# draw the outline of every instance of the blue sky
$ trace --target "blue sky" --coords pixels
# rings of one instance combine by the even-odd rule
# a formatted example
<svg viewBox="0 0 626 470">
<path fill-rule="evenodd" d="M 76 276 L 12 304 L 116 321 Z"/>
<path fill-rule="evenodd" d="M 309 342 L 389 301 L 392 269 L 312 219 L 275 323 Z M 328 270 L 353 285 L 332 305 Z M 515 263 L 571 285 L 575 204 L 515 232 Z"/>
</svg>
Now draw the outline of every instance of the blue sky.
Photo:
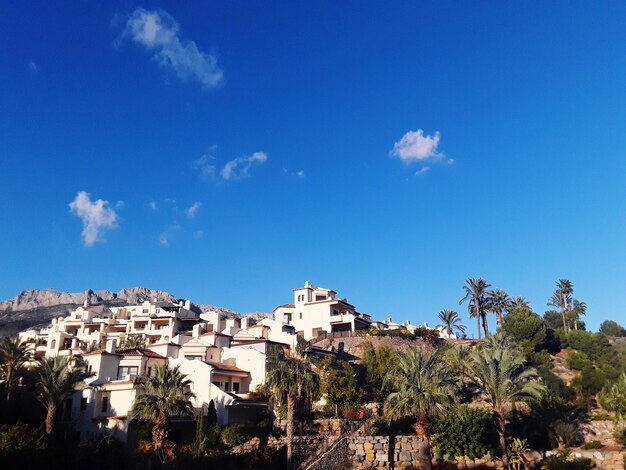
<svg viewBox="0 0 626 470">
<path fill-rule="evenodd" d="M 576 297 L 588 303 L 588 324 L 595 328 L 606 317 L 625 323 L 626 240 L 626 5 L 622 2 L 247 2 L 5 2 L 0 3 L 0 169 L 3 177 L 0 198 L 0 298 L 12 297 L 23 289 L 53 287 L 61 290 L 110 289 L 139 285 L 167 290 L 178 296 L 244 311 L 267 311 L 291 299 L 291 289 L 308 281 L 334 289 L 374 317 L 435 323 L 438 310 L 458 307 L 464 279 L 480 276 L 513 295 L 524 295 L 541 314 L 558 277 L 568 277 L 574 284 Z"/>
</svg>

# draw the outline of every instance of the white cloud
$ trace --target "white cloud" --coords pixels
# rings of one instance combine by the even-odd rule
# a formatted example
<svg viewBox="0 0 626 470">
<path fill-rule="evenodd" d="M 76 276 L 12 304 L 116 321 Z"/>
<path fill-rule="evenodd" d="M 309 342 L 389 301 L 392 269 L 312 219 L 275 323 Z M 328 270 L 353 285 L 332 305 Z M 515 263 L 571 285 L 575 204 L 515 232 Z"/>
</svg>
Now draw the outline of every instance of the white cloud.
<svg viewBox="0 0 626 470">
<path fill-rule="evenodd" d="M 165 246 L 167 246 L 169 243 L 169 238 L 167 233 L 164 232 L 160 234 L 158 240 L 160 245 Z"/>
<path fill-rule="evenodd" d="M 180 27 L 173 17 L 163 10 L 147 10 L 140 7 L 131 12 L 122 37 L 129 37 L 135 42 L 154 52 L 153 58 L 162 66 L 172 69 L 181 80 L 195 79 L 205 87 L 214 87 L 222 81 L 223 73 L 218 64 L 215 56 L 201 51 L 193 40 L 182 40 L 180 36 Z"/>
<path fill-rule="evenodd" d="M 416 171 L 415 174 L 417 176 L 423 175 L 429 172 L 431 167 L 427 166 Z"/>
<path fill-rule="evenodd" d="M 192 218 L 196 216 L 197 211 L 201 208 L 202 204 L 201 202 L 194 202 L 190 207 L 185 210 L 185 213 L 188 218 Z"/>
<path fill-rule="evenodd" d="M 125 204 L 125 201 L 121 200 L 118 200 L 115 205 L 116 210 L 117 209 L 121 209 L 124 208 Z"/>
<path fill-rule="evenodd" d="M 201 157 L 197 160 L 192 163 L 193 168 L 199 171 L 201 178 L 208 178 L 215 175 L 216 171 L 216 167 L 214 162 L 215 158 L 210 155 L 206 154 Z"/>
<path fill-rule="evenodd" d="M 268 158 L 266 152 L 254 152 L 252 155 L 248 156 L 239 157 L 227 162 L 221 170 L 220 174 L 224 180 L 247 178 L 250 168 L 255 164 L 263 164 Z"/>
<path fill-rule="evenodd" d="M 95 201 L 91 201 L 89 193 L 80 190 L 74 200 L 69 205 L 71 212 L 81 218 L 83 225 L 82 235 L 85 246 L 92 246 L 97 241 L 101 240 L 101 235 L 104 230 L 117 227 L 117 214 L 112 208 L 108 207 L 108 201 L 99 199 Z"/>
<path fill-rule="evenodd" d="M 28 62 L 28 69 L 32 72 L 36 72 L 38 69 L 38 65 L 32 60 Z"/>
<path fill-rule="evenodd" d="M 193 233 L 193 237 L 196 239 L 200 239 L 203 238 L 204 234 L 205 233 L 201 230 L 197 230 Z"/>
<path fill-rule="evenodd" d="M 421 128 L 416 131 L 408 131 L 399 141 L 395 143 L 393 148 L 390 154 L 395 157 L 399 158 L 406 163 L 410 163 L 429 160 L 437 160 L 442 158 L 443 154 L 439 153 L 437 149 L 440 139 L 440 135 L 438 131 L 432 136 L 425 135 Z"/>
<path fill-rule="evenodd" d="M 303 178 L 305 177 L 305 173 L 304 170 L 299 170 L 296 174 L 299 178 Z"/>
<path fill-rule="evenodd" d="M 151 200 L 148 205 L 150 209 L 155 210 L 157 210 L 158 207 L 156 202 L 155 200 Z"/>
</svg>

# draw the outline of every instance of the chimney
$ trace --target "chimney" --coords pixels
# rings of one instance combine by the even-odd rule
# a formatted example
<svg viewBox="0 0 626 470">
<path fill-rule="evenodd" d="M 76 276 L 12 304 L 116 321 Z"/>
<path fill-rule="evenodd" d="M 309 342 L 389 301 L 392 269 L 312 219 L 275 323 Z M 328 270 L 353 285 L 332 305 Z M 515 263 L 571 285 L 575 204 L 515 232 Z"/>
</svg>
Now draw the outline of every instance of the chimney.
<svg viewBox="0 0 626 470">
<path fill-rule="evenodd" d="M 71 349 L 77 349 L 78 347 L 78 340 L 77 338 L 73 338 L 71 342 Z"/>
<path fill-rule="evenodd" d="M 195 338 L 199 338 L 199 337 L 201 333 L 201 325 L 199 324 L 195 324 L 197 325 L 193 325 L 192 332 L 192 337 Z"/>
<path fill-rule="evenodd" d="M 243 318 L 241 318 L 241 328 L 245 330 L 249 329 L 248 328 L 249 319 L 245 317 Z"/>
<path fill-rule="evenodd" d="M 115 339 L 109 339 L 111 340 L 107 340 L 105 350 L 108 353 L 115 353 L 116 349 L 117 340 Z"/>
<path fill-rule="evenodd" d="M 190 310 L 191 308 L 191 302 L 189 300 L 185 300 L 184 307 L 185 309 Z"/>
</svg>

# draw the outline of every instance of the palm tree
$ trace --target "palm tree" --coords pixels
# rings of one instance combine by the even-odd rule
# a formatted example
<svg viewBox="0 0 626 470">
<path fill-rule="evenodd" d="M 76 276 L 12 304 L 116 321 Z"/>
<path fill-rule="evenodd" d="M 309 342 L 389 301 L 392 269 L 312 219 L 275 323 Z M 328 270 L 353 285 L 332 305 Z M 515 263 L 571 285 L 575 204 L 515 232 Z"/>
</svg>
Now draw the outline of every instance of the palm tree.
<svg viewBox="0 0 626 470">
<path fill-rule="evenodd" d="M 450 338 L 457 330 L 460 334 L 464 334 L 466 330 L 466 326 L 462 325 L 462 321 L 457 312 L 452 310 L 443 310 L 439 312 L 438 317 L 442 323 L 438 326 L 444 329 Z"/>
<path fill-rule="evenodd" d="M 573 293 L 573 285 L 568 279 L 560 279 L 556 284 L 557 288 L 548 301 L 548 305 L 558 307 L 562 317 L 563 327 L 566 332 L 569 330 L 566 318 L 566 313 L 569 309 L 569 304 L 572 298 L 571 297 Z"/>
<path fill-rule="evenodd" d="M 178 416 L 189 417 L 193 416 L 193 406 L 191 402 L 195 395 L 190 389 L 191 382 L 185 375 L 181 373 L 178 366 L 170 368 L 167 363 L 156 367 L 154 373 L 151 377 L 144 377 L 138 388 L 137 395 L 131 412 L 136 416 L 153 422 L 152 435 L 155 451 L 162 460 L 164 456 L 163 449 L 171 416 Z"/>
<path fill-rule="evenodd" d="M 75 392 L 84 389 L 86 386 L 84 380 L 95 375 L 87 371 L 86 366 L 82 361 L 75 358 L 61 357 L 57 356 L 52 358 L 40 358 L 35 369 L 36 381 L 36 391 L 37 399 L 43 404 L 46 409 L 45 427 L 47 435 L 52 435 L 54 428 L 54 423 L 56 412 L 64 400 L 68 398 Z"/>
<path fill-rule="evenodd" d="M 511 302 L 511 298 L 505 291 L 500 289 L 495 290 L 490 292 L 489 295 L 486 309 L 495 313 L 496 316 L 497 326 L 498 329 L 502 327 L 503 321 L 503 314 L 510 308 Z"/>
<path fill-rule="evenodd" d="M 10 400 L 11 391 L 15 384 L 21 371 L 24 367 L 32 358 L 29 343 L 18 337 L 4 339 L 0 344 L 0 369 L 2 376 L 5 380 L 5 397 L 7 401 Z"/>
<path fill-rule="evenodd" d="M 318 397 L 320 381 L 319 376 L 313 369 L 311 364 L 303 354 L 307 347 L 297 347 L 292 354 L 283 352 L 272 360 L 272 366 L 266 376 L 266 385 L 277 403 L 282 404 L 286 402 L 287 406 L 287 463 L 286 468 L 292 468 L 292 457 L 294 433 L 294 416 L 296 404 L 302 401 L 312 401 Z"/>
<path fill-rule="evenodd" d="M 141 348 L 145 347 L 145 337 L 140 334 L 133 334 L 126 337 L 124 341 L 123 347 L 131 349 L 134 348 Z"/>
<path fill-rule="evenodd" d="M 516 296 L 512 298 L 511 297 L 509 306 L 508 311 L 511 311 L 518 308 L 530 308 L 530 304 L 529 302 L 525 297 L 521 296 Z"/>
<path fill-rule="evenodd" d="M 469 303 L 468 309 L 470 312 L 470 316 L 477 318 L 478 326 L 478 339 L 482 338 L 480 329 L 481 319 L 485 335 L 488 335 L 489 331 L 485 313 L 485 302 L 488 289 L 491 285 L 481 278 L 467 278 L 466 284 L 463 288 L 466 294 L 459 302 L 460 305 L 467 300 Z"/>
<path fill-rule="evenodd" d="M 455 402 L 458 389 L 458 383 L 451 369 L 438 354 L 419 349 L 410 349 L 405 353 L 399 355 L 395 367 L 389 371 L 385 379 L 385 386 L 392 391 L 387 397 L 384 404 L 385 415 L 390 419 L 398 419 L 408 417 L 414 419 L 413 427 L 420 438 L 420 447 L 419 451 L 420 469 L 431 470 L 431 446 L 430 442 L 432 418 L 442 413 Z"/>
<path fill-rule="evenodd" d="M 506 426 L 505 409 L 513 400 L 529 398 L 540 398 L 544 388 L 537 380 L 539 376 L 534 368 L 525 366 L 523 354 L 502 331 L 495 335 L 485 338 L 484 342 L 472 356 L 472 372 L 483 398 L 490 407 L 496 419 L 503 462 L 508 469 L 508 460 L 505 434 Z"/>
<path fill-rule="evenodd" d="M 572 301 L 572 305 L 570 311 L 573 317 L 574 328 L 577 330 L 579 329 L 579 319 L 581 316 L 585 316 L 587 312 L 587 308 L 586 303 L 575 299 Z"/>
</svg>

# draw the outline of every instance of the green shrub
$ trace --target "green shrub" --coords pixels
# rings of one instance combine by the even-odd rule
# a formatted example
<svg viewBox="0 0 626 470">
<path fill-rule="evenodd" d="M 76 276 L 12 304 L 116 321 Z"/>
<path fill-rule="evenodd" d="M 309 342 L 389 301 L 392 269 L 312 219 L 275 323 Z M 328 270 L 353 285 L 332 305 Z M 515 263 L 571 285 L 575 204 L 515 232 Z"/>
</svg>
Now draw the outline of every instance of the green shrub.
<svg viewBox="0 0 626 470">
<path fill-rule="evenodd" d="M 583 352 L 574 351 L 568 354 L 566 361 L 570 369 L 581 371 L 586 368 L 591 366 L 591 362 L 588 356 Z"/>
<path fill-rule="evenodd" d="M 603 444 L 598 440 L 591 440 L 593 441 L 586 442 L 582 447 L 583 449 L 588 450 L 595 449 L 599 449 L 603 447 Z"/>
<path fill-rule="evenodd" d="M 626 427 L 622 426 L 616 426 L 613 436 L 617 442 L 623 446 L 626 446 Z"/>
<path fill-rule="evenodd" d="M 493 417 L 485 411 L 464 405 L 446 414 L 446 416 L 434 420 L 434 431 L 436 435 L 434 441 L 439 459 L 447 454 L 452 460 L 458 456 L 466 456 L 473 459 L 482 457 L 488 453 L 496 454 L 498 448 Z"/>
<path fill-rule="evenodd" d="M 252 432 L 248 428 L 246 425 L 240 424 L 232 424 L 223 428 L 221 432 L 222 441 L 227 445 L 231 446 L 235 446 L 240 445 L 248 441 L 254 437 Z"/>
<path fill-rule="evenodd" d="M 42 441 L 43 437 L 41 430 L 33 429 L 26 425 L 0 425 L 0 452 L 15 452 L 29 450 L 39 449 L 43 447 Z"/>
<path fill-rule="evenodd" d="M 572 451 L 564 450 L 555 455 L 553 455 L 545 459 L 541 464 L 541 470 L 588 470 L 596 467 L 596 463 L 592 459 L 582 458 L 568 459 Z"/>
</svg>

